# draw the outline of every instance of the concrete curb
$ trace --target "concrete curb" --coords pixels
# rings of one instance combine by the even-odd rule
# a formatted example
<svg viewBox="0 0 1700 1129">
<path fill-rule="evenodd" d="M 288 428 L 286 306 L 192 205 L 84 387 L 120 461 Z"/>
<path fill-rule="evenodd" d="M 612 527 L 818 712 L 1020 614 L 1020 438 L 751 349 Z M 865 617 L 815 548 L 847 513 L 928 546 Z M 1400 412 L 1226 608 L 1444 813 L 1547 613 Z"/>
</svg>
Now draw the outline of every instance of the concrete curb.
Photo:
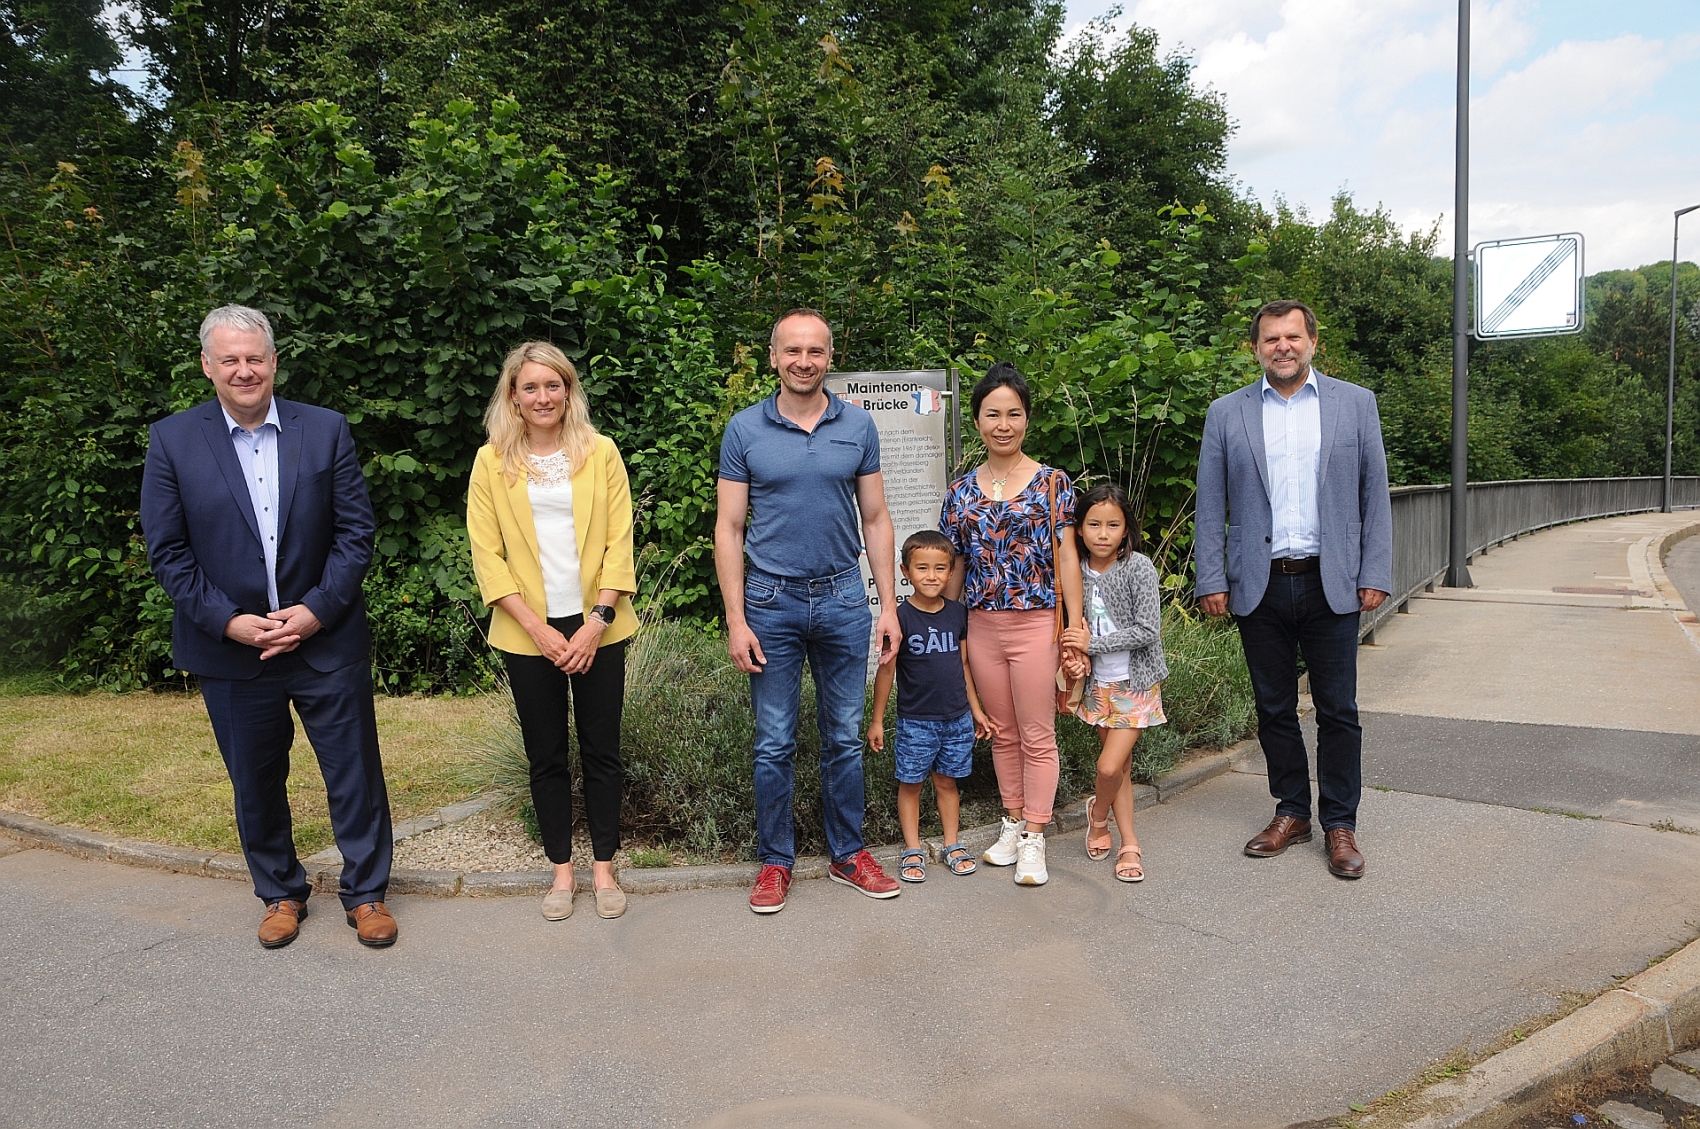
<svg viewBox="0 0 1700 1129">
<path fill-rule="evenodd" d="M 1700 523 L 1692 523 L 1637 542 L 1629 553 L 1631 576 L 1639 579 L 1639 574 L 1644 570 L 1651 585 L 1668 607 L 1677 622 L 1697 649 L 1700 649 L 1700 616 L 1696 616 L 1696 609 L 1689 609 L 1683 597 L 1669 578 L 1662 564 L 1663 558 L 1672 546 L 1700 532 Z"/>
<path fill-rule="evenodd" d="M 1657 1063 L 1700 1035 L 1700 941 L 1695 941 L 1665 960 L 1604 993 L 1589 1004 L 1524 1041 L 1483 1061 L 1461 1076 L 1429 1086 L 1417 1099 L 1424 1111 L 1403 1129 L 1503 1129 L 1590 1078 Z"/>
<path fill-rule="evenodd" d="M 251 881 L 243 856 L 161 845 L 66 827 L 21 814 L 0 810 L 0 830 L 18 841 L 83 857 L 199 876 Z M 390 892 L 401 894 L 468 897 L 542 894 L 552 885 L 550 872 L 469 872 L 398 869 L 392 872 Z M 698 866 L 620 869 L 618 882 L 629 895 L 751 886 L 760 868 L 755 864 L 711 864 Z M 1261 751 L 1254 737 L 1225 750 L 1189 760 L 1151 785 L 1135 785 L 1136 811 L 1162 803 L 1235 768 Z M 478 797 L 396 825 L 398 840 L 483 812 L 499 798 Z M 339 884 L 342 860 L 334 847 L 303 860 L 316 892 L 335 893 Z M 1084 828 L 1086 803 L 1084 798 L 1056 811 L 1054 827 L 1060 833 Z M 961 841 L 977 854 L 997 839 L 1000 827 L 996 823 L 963 830 Z M 798 858 L 793 869 L 794 880 L 826 877 L 828 860 L 820 857 Z M 894 866 L 902 849 L 899 843 L 869 849 L 881 865 Z M 590 891 L 592 875 L 585 871 L 575 875 L 577 889 Z M 935 861 L 942 862 L 942 842 L 930 840 L 926 843 Z"/>
</svg>

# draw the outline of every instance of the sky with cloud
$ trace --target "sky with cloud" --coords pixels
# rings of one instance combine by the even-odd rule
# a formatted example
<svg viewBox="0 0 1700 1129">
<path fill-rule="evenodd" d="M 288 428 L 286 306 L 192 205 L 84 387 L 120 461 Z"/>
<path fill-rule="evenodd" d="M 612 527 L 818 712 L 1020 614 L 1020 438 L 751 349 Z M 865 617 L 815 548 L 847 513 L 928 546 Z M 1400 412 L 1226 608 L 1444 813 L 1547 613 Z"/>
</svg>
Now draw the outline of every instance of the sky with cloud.
<svg viewBox="0 0 1700 1129">
<path fill-rule="evenodd" d="M 1472 9 L 1471 242 L 1568 231 L 1584 233 L 1589 272 L 1634 266 L 1669 257 L 1672 211 L 1700 201 L 1700 2 L 1690 0 L 1476 0 Z M 1451 245 L 1457 4 L 1451 0 L 1122 0 L 1116 26 L 1135 22 L 1158 31 L 1165 52 L 1180 51 L 1194 60 L 1196 80 L 1222 93 L 1236 128 L 1229 145 L 1229 172 L 1266 205 L 1279 197 L 1321 216 L 1337 191 L 1349 191 L 1361 207 L 1382 205 L 1408 229 L 1425 229 L 1440 220 L 1445 254 Z M 1115 11 L 1111 0 L 1067 0 L 1067 34 Z M 1700 229 L 1684 238 L 1683 259 L 1700 259 Z"/>
</svg>

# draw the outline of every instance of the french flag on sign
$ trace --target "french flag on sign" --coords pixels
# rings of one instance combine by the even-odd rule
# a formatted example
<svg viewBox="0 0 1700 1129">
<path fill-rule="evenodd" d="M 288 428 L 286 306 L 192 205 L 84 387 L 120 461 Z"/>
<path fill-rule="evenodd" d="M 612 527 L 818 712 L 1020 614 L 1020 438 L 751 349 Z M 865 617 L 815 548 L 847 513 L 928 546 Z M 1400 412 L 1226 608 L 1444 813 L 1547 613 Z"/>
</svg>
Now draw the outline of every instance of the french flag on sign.
<svg viewBox="0 0 1700 1129">
<path fill-rule="evenodd" d="M 929 389 L 922 389 L 909 394 L 915 405 L 915 412 L 922 415 L 939 413 L 942 409 L 942 397 L 938 391 Z"/>
</svg>

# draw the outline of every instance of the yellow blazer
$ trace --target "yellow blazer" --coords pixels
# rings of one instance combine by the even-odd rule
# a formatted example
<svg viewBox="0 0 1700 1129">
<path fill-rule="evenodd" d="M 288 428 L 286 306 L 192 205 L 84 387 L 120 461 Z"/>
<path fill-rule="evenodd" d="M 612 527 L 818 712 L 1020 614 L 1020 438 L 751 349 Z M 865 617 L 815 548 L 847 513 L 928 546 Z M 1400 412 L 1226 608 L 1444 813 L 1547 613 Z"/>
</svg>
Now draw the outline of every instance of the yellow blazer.
<svg viewBox="0 0 1700 1129">
<path fill-rule="evenodd" d="M 585 612 L 595 604 L 600 589 L 619 590 L 614 623 L 603 633 L 601 647 L 632 637 L 639 625 L 628 593 L 637 591 L 633 546 L 633 517 L 628 476 L 619 453 L 608 436 L 598 435 L 589 458 L 572 473 L 572 500 Z M 515 592 L 541 618 L 546 618 L 545 590 L 527 479 L 523 473 L 510 484 L 501 470 L 499 454 L 487 443 L 476 454 L 468 495 L 467 526 L 475 575 L 486 607 Z M 537 655 L 539 649 L 515 619 L 500 608 L 494 608 L 489 640 L 492 646 L 511 653 Z"/>
</svg>

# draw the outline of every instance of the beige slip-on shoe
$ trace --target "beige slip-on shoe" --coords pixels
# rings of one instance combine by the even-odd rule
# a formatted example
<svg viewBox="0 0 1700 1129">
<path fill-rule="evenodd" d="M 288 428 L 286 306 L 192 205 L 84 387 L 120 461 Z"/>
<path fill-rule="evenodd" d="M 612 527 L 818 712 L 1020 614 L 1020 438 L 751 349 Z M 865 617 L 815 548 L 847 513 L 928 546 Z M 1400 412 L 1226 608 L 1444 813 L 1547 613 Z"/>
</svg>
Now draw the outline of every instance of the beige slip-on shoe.
<svg viewBox="0 0 1700 1129">
<path fill-rule="evenodd" d="M 546 920 L 553 921 L 565 920 L 571 916 L 573 909 L 574 888 L 552 888 L 545 896 L 542 903 L 542 912 Z"/>
<path fill-rule="evenodd" d="M 595 892 L 597 914 L 605 919 L 619 918 L 627 909 L 627 897 L 619 887 L 598 888 Z"/>
</svg>

